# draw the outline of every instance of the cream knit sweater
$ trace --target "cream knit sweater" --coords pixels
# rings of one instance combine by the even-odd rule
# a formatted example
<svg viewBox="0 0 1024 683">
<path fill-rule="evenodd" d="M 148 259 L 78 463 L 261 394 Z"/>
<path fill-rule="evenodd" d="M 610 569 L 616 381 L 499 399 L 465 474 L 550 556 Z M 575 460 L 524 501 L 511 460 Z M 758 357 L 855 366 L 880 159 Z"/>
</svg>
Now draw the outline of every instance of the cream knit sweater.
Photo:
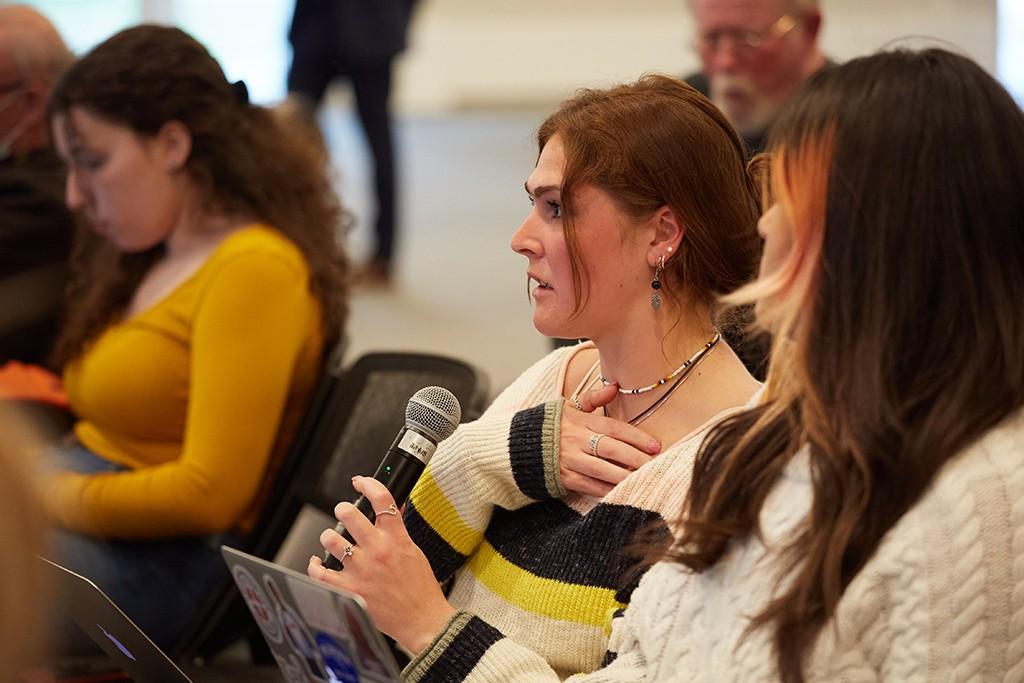
<svg viewBox="0 0 1024 683">
<path fill-rule="evenodd" d="M 503 681 L 507 670 L 558 672 L 561 676 L 598 669 L 606 658 L 609 627 L 620 615 L 638 581 L 634 558 L 622 550 L 635 541 L 637 533 L 653 525 L 667 527 L 682 509 L 698 447 L 715 422 L 743 408 L 726 409 L 632 473 L 601 500 L 565 492 L 558 479 L 561 392 L 568 363 L 575 353 L 591 344 L 556 350 L 534 365 L 501 394 L 479 420 L 462 426 L 438 449 L 412 494 L 403 519 L 412 538 L 426 554 L 439 581 L 453 579 L 448 601 L 460 611 L 437 637 L 403 672 L 404 680 L 416 683 L 484 678 Z"/>
<path fill-rule="evenodd" d="M 947 464 L 922 498 L 888 533 L 872 558 L 850 584 L 840 601 L 835 619 L 826 626 L 806 665 L 807 681 L 872 682 L 978 681 L 1011 683 L 1024 681 L 1024 414 L 1013 415 Z M 679 564 L 659 563 L 644 576 L 623 618 L 616 620 L 609 647 L 618 657 L 601 671 L 571 678 L 576 683 L 606 681 L 694 681 L 718 683 L 777 680 L 769 632 L 762 629 L 745 639 L 741 637 L 750 617 L 764 607 L 775 588 L 774 551 L 802 519 L 811 497 L 806 454 L 795 458 L 767 500 L 761 518 L 765 544 L 752 537 L 733 547 L 714 569 L 695 576 Z M 477 666 L 468 680 L 513 681 L 557 680 L 553 671 L 513 657 L 503 666 L 493 652 L 486 671 Z"/>
</svg>

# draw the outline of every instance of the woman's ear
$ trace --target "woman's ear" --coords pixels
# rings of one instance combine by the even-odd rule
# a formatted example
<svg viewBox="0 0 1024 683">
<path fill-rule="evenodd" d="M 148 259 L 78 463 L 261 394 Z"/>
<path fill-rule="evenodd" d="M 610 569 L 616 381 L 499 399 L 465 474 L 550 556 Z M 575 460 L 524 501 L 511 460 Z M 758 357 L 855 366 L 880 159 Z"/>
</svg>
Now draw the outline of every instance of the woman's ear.
<svg viewBox="0 0 1024 683">
<path fill-rule="evenodd" d="M 173 120 L 165 123 L 157 133 L 154 141 L 156 150 L 160 162 L 168 173 L 173 173 L 183 169 L 190 155 L 192 146 L 192 136 L 187 127 L 180 121 Z"/>
<path fill-rule="evenodd" d="M 666 205 L 658 209 L 652 218 L 654 231 L 648 250 L 648 262 L 653 269 L 657 264 L 662 256 L 667 262 L 677 250 L 686 232 L 685 226 L 674 211 Z"/>
</svg>

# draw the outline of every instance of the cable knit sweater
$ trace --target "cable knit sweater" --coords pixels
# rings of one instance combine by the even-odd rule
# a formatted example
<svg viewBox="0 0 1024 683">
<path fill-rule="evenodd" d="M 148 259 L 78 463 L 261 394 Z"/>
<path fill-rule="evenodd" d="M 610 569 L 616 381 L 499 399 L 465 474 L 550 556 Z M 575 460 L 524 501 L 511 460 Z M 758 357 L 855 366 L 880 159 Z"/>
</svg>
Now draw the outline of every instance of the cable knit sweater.
<svg viewBox="0 0 1024 683">
<path fill-rule="evenodd" d="M 439 580 L 455 579 L 448 599 L 460 611 L 431 645 L 409 665 L 403 675 L 409 681 L 455 681 L 489 672 L 500 661 L 495 680 L 504 680 L 504 662 L 512 661 L 528 670 L 553 668 L 562 675 L 598 669 L 606 658 L 607 638 L 614 615 L 620 615 L 640 577 L 629 571 L 635 561 L 623 551 L 641 529 L 677 517 L 688 488 L 696 449 L 711 425 L 730 411 L 723 412 L 636 470 L 601 500 L 565 493 L 557 479 L 562 388 L 569 359 L 585 345 L 555 351 L 532 367 L 499 396 L 480 420 L 460 427 L 437 451 L 413 493 L 404 519 L 411 536 L 426 554 Z"/>
<path fill-rule="evenodd" d="M 925 494 L 894 526 L 842 596 L 834 620 L 825 627 L 805 666 L 807 681 L 873 682 L 996 681 L 1007 683 L 1024 681 L 1024 411 L 1012 416 L 948 463 Z M 764 544 L 753 536 L 734 546 L 714 568 L 697 576 L 675 563 L 659 563 L 644 576 L 623 618 L 617 620 L 609 645 L 619 656 L 601 671 L 569 679 L 575 683 L 662 681 L 728 682 L 777 680 L 769 630 L 761 629 L 742 639 L 749 617 L 764 608 L 774 590 L 776 550 L 805 516 L 812 495 L 807 454 L 795 457 L 766 501 L 761 518 Z M 473 670 L 472 681 L 557 681 L 555 671 L 518 658 L 491 656 L 485 669 Z"/>
</svg>

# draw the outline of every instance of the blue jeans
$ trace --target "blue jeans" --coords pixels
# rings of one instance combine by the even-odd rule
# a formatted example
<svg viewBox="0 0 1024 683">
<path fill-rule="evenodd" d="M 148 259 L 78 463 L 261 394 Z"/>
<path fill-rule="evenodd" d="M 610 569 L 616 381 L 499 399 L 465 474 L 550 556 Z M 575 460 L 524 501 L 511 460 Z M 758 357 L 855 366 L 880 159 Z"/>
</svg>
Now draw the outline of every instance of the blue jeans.
<svg viewBox="0 0 1024 683">
<path fill-rule="evenodd" d="M 158 645 L 165 649 L 174 645 L 190 623 L 196 610 L 207 600 L 211 592 L 228 573 L 219 551 L 220 544 L 239 545 L 231 534 L 219 534 L 214 536 L 135 541 L 111 540 L 60 530 L 53 535 L 53 560 L 90 579 Z M 55 458 L 57 469 L 85 474 L 116 471 L 122 468 L 100 457 L 78 443 L 59 450 Z M 65 654 L 83 654 L 94 649 L 81 632 L 62 625 L 59 629 L 59 650 Z"/>
</svg>

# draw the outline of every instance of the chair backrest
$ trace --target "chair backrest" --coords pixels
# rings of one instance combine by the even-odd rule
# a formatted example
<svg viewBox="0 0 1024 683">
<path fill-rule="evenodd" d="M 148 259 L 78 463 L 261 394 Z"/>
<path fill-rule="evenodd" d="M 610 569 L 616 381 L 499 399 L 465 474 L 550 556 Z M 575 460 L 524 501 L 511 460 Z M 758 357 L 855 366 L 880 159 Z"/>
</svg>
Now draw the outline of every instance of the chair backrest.
<svg viewBox="0 0 1024 683">
<path fill-rule="evenodd" d="M 280 543 L 287 531 L 287 526 L 297 514 L 300 506 L 282 505 L 298 474 L 308 451 L 307 445 L 329 407 L 337 385 L 343 372 L 343 359 L 348 340 L 345 335 L 325 357 L 321 374 L 299 426 L 278 468 L 264 505 L 251 534 L 238 544 L 242 549 L 262 557 L 268 552 L 273 553 L 274 542 Z M 189 625 L 168 653 L 177 660 L 195 659 L 200 660 L 213 655 L 238 638 L 237 626 L 247 627 L 245 606 L 240 603 L 233 581 L 225 570 L 222 580 L 211 592 L 209 598 L 197 611 Z"/>
<path fill-rule="evenodd" d="M 292 493 L 306 468 L 306 462 L 315 452 L 318 435 L 333 418 L 333 403 L 345 373 L 343 359 L 348 340 L 343 338 L 328 356 L 308 408 L 302 419 L 286 455 L 278 469 L 266 502 L 250 536 L 246 540 L 247 552 L 265 559 L 270 558 L 279 546 L 301 506 L 301 502 L 295 501 Z"/>
<path fill-rule="evenodd" d="M 283 543 L 292 549 L 286 555 L 309 558 L 309 552 L 319 550 L 318 537 L 325 514 L 332 520 L 334 504 L 357 497 L 350 481 L 355 474 L 372 475 L 404 422 L 405 408 L 410 397 L 423 386 L 443 386 L 461 401 L 463 422 L 476 419 L 485 408 L 489 389 L 486 375 L 466 362 L 442 356 L 412 353 L 369 353 L 359 358 L 348 370 L 338 375 L 336 367 L 328 367 L 276 482 L 264 513 L 246 547 L 249 552 L 265 559 L 278 559 L 287 565 L 296 564 L 278 553 Z M 228 584 L 196 625 L 195 632 L 182 642 L 177 654 L 188 657 L 209 657 L 241 635 L 251 620 L 232 582 Z M 319 528 L 307 538 L 306 524 L 295 525 L 304 506 L 325 513 L 314 517 Z M 286 540 L 292 527 L 296 533 Z M 305 512 L 299 522 L 310 517 Z"/>
<path fill-rule="evenodd" d="M 371 353 L 361 357 L 348 371 L 339 385 L 339 393 L 332 402 L 332 419 L 324 422 L 309 446 L 313 452 L 304 464 L 307 470 L 297 481 L 296 496 L 330 514 L 337 502 L 357 497 L 350 479 L 356 475 L 372 475 L 401 427 L 405 424 L 405 410 L 410 397 L 425 386 L 441 386 L 452 392 L 462 405 L 463 422 L 474 420 L 483 411 L 488 389 L 486 378 L 480 371 L 464 362 L 436 355 L 405 353 Z"/>
</svg>

